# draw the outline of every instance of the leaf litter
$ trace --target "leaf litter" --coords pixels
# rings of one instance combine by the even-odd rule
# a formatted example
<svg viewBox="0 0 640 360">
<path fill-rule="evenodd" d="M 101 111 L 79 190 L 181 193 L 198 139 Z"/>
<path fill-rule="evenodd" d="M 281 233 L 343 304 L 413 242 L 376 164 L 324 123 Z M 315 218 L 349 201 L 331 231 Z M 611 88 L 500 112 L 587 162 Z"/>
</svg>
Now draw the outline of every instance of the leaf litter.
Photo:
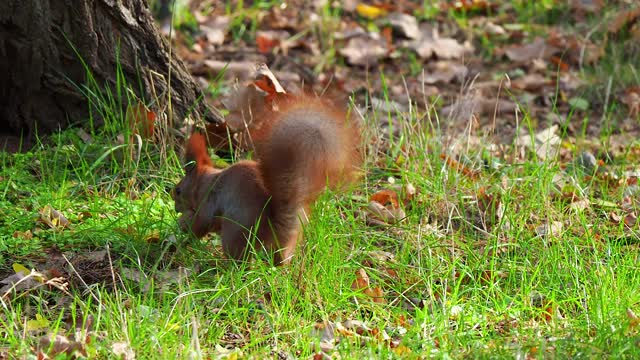
<svg viewBox="0 0 640 360">
<path fill-rule="evenodd" d="M 638 179 L 638 167 L 629 166 L 619 173 L 609 162 L 599 165 L 611 153 L 614 158 L 640 153 L 632 144 L 640 132 L 636 119 L 640 110 L 640 91 L 631 86 L 613 94 L 623 106 L 627 135 L 612 134 L 611 144 L 590 146 L 587 157 L 567 151 L 567 146 L 576 146 L 582 118 L 570 116 L 576 112 L 599 118 L 604 107 L 582 97 L 582 88 L 594 84 L 578 76 L 582 67 L 602 61 L 605 44 L 584 34 L 574 36 L 550 27 L 546 37 L 524 28 L 507 9 L 503 17 L 490 15 L 502 5 L 487 1 L 461 1 L 444 3 L 445 10 L 474 12 L 472 18 L 483 17 L 481 32 L 492 37 L 495 49 L 483 49 L 475 29 L 462 29 L 454 22 L 438 16 L 435 21 L 420 20 L 397 4 L 384 7 L 355 2 L 350 11 L 347 7 L 333 39 L 339 43 L 338 61 L 331 66 L 323 56 L 326 49 L 312 34 L 303 32 L 302 16 L 291 16 L 290 9 L 274 10 L 257 20 L 259 29 L 255 41 L 235 40 L 230 36 L 229 19 L 220 13 L 196 13 L 200 40 L 190 44 L 177 38 L 178 51 L 201 84 L 208 86 L 212 77 L 223 73 L 229 79 L 240 78 L 254 83 L 234 111 L 241 114 L 234 120 L 229 116 L 227 125 L 235 132 L 244 127 L 247 118 L 242 118 L 242 104 L 251 103 L 250 96 L 264 103 L 265 95 L 252 71 L 253 64 L 267 62 L 274 74 L 267 84 L 284 78 L 290 67 L 307 74 L 319 69 L 321 73 L 306 85 L 316 90 L 325 90 L 324 77 L 343 91 L 357 90 L 355 102 L 364 105 L 366 97 L 386 99 L 379 79 L 370 79 L 365 71 L 384 69 L 387 88 L 401 91 L 389 91 L 391 103 L 407 104 L 403 97 L 414 98 L 417 104 L 427 109 L 430 96 L 438 96 L 439 112 L 450 121 L 445 125 L 451 135 L 464 133 L 471 122 L 473 132 L 489 128 L 504 130 L 494 138 L 480 140 L 490 159 L 504 163 L 523 161 L 530 153 L 540 160 L 560 159 L 567 169 L 559 175 L 560 195 L 577 211 L 604 210 L 607 220 L 631 230 L 637 225 L 637 193 L 633 195 L 633 181 Z M 438 221 L 423 224 L 444 237 L 450 236 L 452 228 L 442 226 L 456 210 L 463 214 L 474 204 L 478 209 L 478 227 L 486 230 L 497 224 L 507 227 L 505 211 L 499 191 L 463 194 L 461 203 L 446 199 L 433 205 L 444 209 Z M 371 195 L 365 213 L 368 222 L 383 229 L 403 221 L 406 209 L 419 193 L 385 184 L 385 189 Z M 340 341 L 357 337 L 393 344 L 393 339 L 370 324 L 349 320 L 319 324 L 320 352 L 330 353 Z M 48 262 L 67 279 L 95 277 L 87 284 L 97 282 L 112 283 L 112 267 L 101 252 L 88 252 L 68 257 L 78 275 L 55 254 Z M 394 295 L 381 284 L 373 283 L 364 267 L 357 270 L 352 287 L 374 303 L 394 302 Z M 480 183 L 488 176 L 485 168 L 478 169 L 458 151 L 440 155 L 445 168 L 461 174 L 467 181 Z M 573 186 L 576 177 L 590 177 L 629 194 L 617 201 L 600 199 L 601 194 L 587 194 L 564 189 Z M 50 277 L 29 270 L 29 275 L 20 270 L 2 280 L 4 291 L 33 291 Z M 624 31 L 638 28 L 638 8 L 620 10 L 606 28 L 611 35 L 622 36 Z M 38 212 L 38 223 L 57 231 L 72 229 L 72 225 L 62 213 L 48 205 Z M 571 230 L 571 224 L 546 220 L 531 222 L 530 232 L 542 238 L 556 237 Z M 59 335 L 41 340 L 41 348 L 53 349 L 49 356 L 69 351 L 82 353 L 83 344 Z M 603 6 L 601 1 L 570 1 L 577 22 L 587 13 L 597 13 Z M 514 131 L 505 136 L 507 129 L 515 128 L 525 110 L 534 116 L 535 130 L 527 133 Z M 542 296 L 531 295 L 532 305 L 541 309 L 544 321 L 549 321 L 556 305 Z M 121 276 L 146 288 L 146 275 L 135 269 L 123 269 Z M 381 270 L 393 259 L 393 253 L 368 254 Z M 130 345 L 124 342 L 112 344 L 113 355 L 131 358 Z M 522 149 L 509 159 L 499 145 L 514 144 Z M 597 122 L 586 128 L 586 135 L 600 135 L 603 125 Z M 409 61 L 397 61 L 402 54 L 413 54 L 416 69 L 410 70 Z M 14 237 L 29 240 L 34 232 L 26 229 L 14 232 Z M 136 131 L 148 133 L 151 128 L 142 116 Z M 46 319 L 33 317 L 32 328 L 46 328 Z M 503 248 L 512 240 L 501 237 L 494 240 L 495 248 Z M 627 314 L 632 327 L 637 327 L 637 316 L 630 309 Z M 465 309 L 452 307 L 450 313 L 458 317 Z M 166 278 L 180 278 L 180 273 L 168 272 Z M 410 353 L 410 349 L 398 347 L 398 355 Z M 212 104 L 221 105 L 220 98 L 207 98 Z M 372 115 L 371 108 L 362 107 L 364 116 Z M 80 134 L 86 143 L 92 138 Z M 171 287 L 171 281 L 157 279 Z M 304 76 L 290 77 L 298 82 Z M 226 126 L 218 132 L 228 134 Z M 304 7 L 299 13 L 312 11 Z M 549 92 L 556 96 L 550 102 Z M 383 32 L 388 25 L 393 31 Z M 16 286 L 21 280 L 25 288 Z"/>
</svg>

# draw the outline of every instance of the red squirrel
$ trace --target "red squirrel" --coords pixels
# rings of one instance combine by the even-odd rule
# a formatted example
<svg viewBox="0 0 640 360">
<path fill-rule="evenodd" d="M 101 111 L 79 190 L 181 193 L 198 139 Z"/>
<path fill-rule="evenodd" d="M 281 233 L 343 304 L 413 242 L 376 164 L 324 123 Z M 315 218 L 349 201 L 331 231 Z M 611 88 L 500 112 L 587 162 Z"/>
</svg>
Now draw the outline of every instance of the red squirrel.
<svg viewBox="0 0 640 360">
<path fill-rule="evenodd" d="M 326 186 L 333 188 L 354 179 L 354 170 L 359 158 L 358 146 L 359 136 L 357 127 L 347 114 L 321 99 L 308 96 L 286 97 L 278 106 L 279 111 L 268 111 L 262 120 L 263 125 L 258 133 L 253 133 L 256 159 L 240 161 L 225 169 L 215 168 L 208 154 L 205 136 L 193 132 L 186 145 L 186 174 L 174 190 L 175 210 L 182 213 L 178 221 L 183 230 L 192 232 L 198 239 L 211 232 L 220 233 L 222 240 L 222 246 L 226 255 L 234 259 L 245 259 L 250 249 L 250 242 L 258 249 L 263 248 L 274 253 L 276 264 L 284 264 L 289 262 L 301 237 L 301 221 L 307 217 L 310 207 Z"/>
</svg>

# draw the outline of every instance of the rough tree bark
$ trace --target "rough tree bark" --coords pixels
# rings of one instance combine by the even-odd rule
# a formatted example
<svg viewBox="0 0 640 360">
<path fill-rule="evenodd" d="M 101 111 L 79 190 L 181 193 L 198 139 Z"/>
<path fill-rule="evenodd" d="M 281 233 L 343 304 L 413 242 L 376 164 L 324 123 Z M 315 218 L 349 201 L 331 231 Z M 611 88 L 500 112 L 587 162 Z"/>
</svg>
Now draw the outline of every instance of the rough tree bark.
<svg viewBox="0 0 640 360">
<path fill-rule="evenodd" d="M 165 98 L 168 90 L 169 70 L 171 65 L 171 87 L 172 121 L 179 124 L 186 114 L 212 122 L 219 122 L 221 118 L 218 113 L 207 106 L 201 96 L 201 91 L 180 60 L 170 53 L 167 41 L 159 34 L 149 9 L 148 0 L 0 0 L 0 133 L 22 135 L 32 138 L 35 133 L 44 134 L 66 127 L 71 123 L 80 123 L 87 120 L 89 112 L 88 100 L 77 87 L 87 81 L 86 65 L 90 69 L 97 83 L 115 88 L 118 65 L 135 93 L 147 101 L 153 99 L 153 93 Z"/>
</svg>

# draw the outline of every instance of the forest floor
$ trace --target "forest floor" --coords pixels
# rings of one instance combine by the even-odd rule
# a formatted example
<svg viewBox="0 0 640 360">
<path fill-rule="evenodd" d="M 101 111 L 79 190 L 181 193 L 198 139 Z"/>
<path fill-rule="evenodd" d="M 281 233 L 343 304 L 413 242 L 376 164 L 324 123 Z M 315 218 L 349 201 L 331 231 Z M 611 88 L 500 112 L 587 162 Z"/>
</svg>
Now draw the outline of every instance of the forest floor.
<svg viewBox="0 0 640 360">
<path fill-rule="evenodd" d="M 355 113 L 362 118 L 366 157 L 362 181 L 346 193 L 326 193 L 316 204 L 311 222 L 305 226 L 305 239 L 291 265 L 277 268 L 258 252 L 256 260 L 239 264 L 225 259 L 216 235 L 198 241 L 179 231 L 170 190 L 183 175 L 178 140 L 169 135 L 145 139 L 132 136 L 127 115 L 114 106 L 104 129 L 65 129 L 25 153 L 0 153 L 0 359 L 81 357 L 133 359 L 216 358 L 549 358 L 639 358 L 640 352 L 640 138 L 640 8 L 636 1 L 520 1 L 358 2 L 224 2 L 179 0 L 173 10 L 173 28 L 160 19 L 178 55 L 206 90 L 206 100 L 226 113 L 235 84 L 251 83 L 254 63 L 265 63 L 288 92 L 307 91 L 350 100 Z M 237 148 L 216 161 L 224 165 L 246 155 Z M 153 109 L 159 134 L 173 133 L 161 124 L 162 112 Z"/>
</svg>

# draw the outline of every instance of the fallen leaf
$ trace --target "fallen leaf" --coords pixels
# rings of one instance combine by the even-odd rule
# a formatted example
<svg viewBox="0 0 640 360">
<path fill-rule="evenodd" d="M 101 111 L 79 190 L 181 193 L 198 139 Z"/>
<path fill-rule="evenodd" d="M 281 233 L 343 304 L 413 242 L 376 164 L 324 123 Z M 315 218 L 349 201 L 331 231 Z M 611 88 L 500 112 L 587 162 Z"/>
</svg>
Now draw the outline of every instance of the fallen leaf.
<svg viewBox="0 0 640 360">
<path fill-rule="evenodd" d="M 371 328 L 367 326 L 365 322 L 358 320 L 351 320 L 351 319 L 343 322 L 342 327 L 343 325 L 343 328 L 359 335 L 367 335 L 371 332 Z"/>
<path fill-rule="evenodd" d="M 229 112 L 225 117 L 227 126 L 224 130 L 228 129 L 232 132 L 237 132 L 242 130 L 246 127 L 255 126 L 254 121 L 259 122 L 259 119 L 254 118 L 254 114 L 260 114 L 267 111 L 265 101 L 265 93 L 257 88 L 253 83 L 247 86 L 240 86 L 221 101 Z"/>
<path fill-rule="evenodd" d="M 372 298 L 374 303 L 382 304 L 386 304 L 386 300 L 384 297 L 384 292 L 381 287 L 373 287 L 375 288 L 371 288 L 365 289 L 365 294 L 366 294 Z"/>
<path fill-rule="evenodd" d="M 467 66 L 449 61 L 438 61 L 429 67 L 429 69 L 423 78 L 426 84 L 434 84 L 439 83 L 448 84 L 454 79 L 461 83 L 468 72 Z"/>
<path fill-rule="evenodd" d="M 363 290 L 368 288 L 370 284 L 370 281 L 368 276 L 366 272 L 363 268 L 359 268 L 361 269 L 356 270 L 356 278 L 352 284 L 351 287 L 352 290 Z"/>
<path fill-rule="evenodd" d="M 382 8 L 362 3 L 359 3 L 355 9 L 358 14 L 363 17 L 372 20 L 374 20 L 382 16 L 386 15 L 386 10 Z"/>
<path fill-rule="evenodd" d="M 604 5 L 604 0 L 571 0 L 570 3 L 572 9 L 576 11 L 582 11 L 586 12 L 595 13 L 600 11 Z"/>
<path fill-rule="evenodd" d="M 135 283 L 137 283 L 143 293 L 147 293 L 150 288 L 150 282 L 146 275 L 141 271 L 137 269 L 129 268 L 121 268 L 121 275 L 123 278 Z"/>
<path fill-rule="evenodd" d="M 419 29 L 417 20 L 414 16 L 407 14 L 398 12 L 394 12 L 389 15 L 387 19 L 394 30 L 404 37 L 411 39 L 415 39 L 419 38 L 421 34 Z"/>
<path fill-rule="evenodd" d="M 632 9 L 624 9 L 619 11 L 613 21 L 609 25 L 607 30 L 611 33 L 618 33 L 623 27 L 636 21 L 640 16 L 640 6 Z"/>
<path fill-rule="evenodd" d="M 255 63 L 251 61 L 233 61 L 231 62 L 208 59 L 203 61 L 197 66 L 191 67 L 191 73 L 194 75 L 201 75 L 215 77 L 223 75 L 225 79 L 238 79 L 239 81 L 246 80 L 250 78 L 255 65 Z"/>
<path fill-rule="evenodd" d="M 569 98 L 568 104 L 574 108 L 582 111 L 586 111 L 589 110 L 589 103 L 586 99 L 579 97 L 574 97 L 570 99 Z"/>
<path fill-rule="evenodd" d="M 281 94 L 286 94 L 286 92 L 275 76 L 270 70 L 266 64 L 262 63 L 257 65 L 255 69 L 254 83 L 258 88 L 267 93 L 265 100 L 268 101 L 274 100 L 274 97 Z"/>
<path fill-rule="evenodd" d="M 449 167 L 458 172 L 459 172 L 472 179 L 477 179 L 479 175 L 477 172 L 467 167 L 463 164 L 444 154 L 441 154 L 440 157 L 447 165 Z"/>
<path fill-rule="evenodd" d="M 543 160 L 556 158 L 558 154 L 561 143 L 560 137 L 556 134 L 559 128 L 557 124 L 554 125 L 539 132 L 532 138 L 529 134 L 518 137 L 516 140 L 516 145 L 527 147 L 536 153 L 537 157 Z"/>
<path fill-rule="evenodd" d="M 627 317 L 629 320 L 629 329 L 631 330 L 639 326 L 640 324 L 640 317 L 638 317 L 632 309 L 628 308 L 627 307 L 626 312 Z"/>
<path fill-rule="evenodd" d="M 373 225 L 393 224 L 405 218 L 405 213 L 401 208 L 390 205 L 386 207 L 383 205 L 375 201 L 370 201 L 368 207 L 368 213 L 374 218 L 367 217 L 368 222 Z"/>
<path fill-rule="evenodd" d="M 206 21 L 200 23 L 199 29 L 204 35 L 208 43 L 212 45 L 220 45 L 224 43 L 226 33 L 227 33 L 231 19 L 230 17 L 221 15 L 215 15 L 206 17 Z"/>
<path fill-rule="evenodd" d="M 23 265 L 19 263 L 13 263 L 12 266 L 12 268 L 16 274 L 20 274 L 23 276 L 25 276 L 31 273 L 31 271 Z"/>
<path fill-rule="evenodd" d="M 160 240 L 160 231 L 157 229 L 155 229 L 146 234 L 144 239 L 146 243 L 153 244 L 158 243 Z"/>
<path fill-rule="evenodd" d="M 45 224 L 52 229 L 56 230 L 60 230 L 70 225 L 70 223 L 62 213 L 56 210 L 49 205 L 45 205 L 45 207 L 39 211 L 39 215 L 38 222 Z"/>
<path fill-rule="evenodd" d="M 536 37 L 532 43 L 523 45 L 513 45 L 507 48 L 505 51 L 506 56 L 512 61 L 520 63 L 532 62 L 535 59 L 548 59 L 557 49 L 548 45 L 544 39 L 540 37 Z"/>
<path fill-rule="evenodd" d="M 559 221 L 552 221 L 554 222 L 544 224 L 537 227 L 535 231 L 538 236 L 545 237 L 556 237 L 560 236 L 563 228 L 563 223 Z"/>
<path fill-rule="evenodd" d="M 552 85 L 552 82 L 548 79 L 541 75 L 536 73 L 531 74 L 527 74 L 523 76 L 511 81 L 512 87 L 518 89 L 525 90 L 533 92 L 539 91 L 545 87 Z"/>
<path fill-rule="evenodd" d="M 33 237 L 31 230 L 28 230 L 23 232 L 19 231 L 14 231 L 13 235 L 13 238 L 18 238 L 27 240 L 31 240 Z"/>
<path fill-rule="evenodd" d="M 91 144 L 93 141 L 91 135 L 89 135 L 86 131 L 81 128 L 80 128 L 78 129 L 77 129 L 76 133 L 84 143 L 89 144 Z"/>
<path fill-rule="evenodd" d="M 382 263 L 391 262 L 395 260 L 395 255 L 389 252 L 384 251 L 380 250 L 375 250 L 371 251 L 368 251 L 367 254 L 368 256 L 377 261 Z"/>
<path fill-rule="evenodd" d="M 320 348 L 322 352 L 326 353 L 331 352 L 334 348 L 336 340 L 335 339 L 335 326 L 332 322 L 327 321 L 319 323 L 316 323 L 312 331 L 312 336 L 320 338 Z"/>
<path fill-rule="evenodd" d="M 73 356 L 77 353 L 87 358 L 87 354 L 83 343 L 76 341 L 72 341 L 62 335 L 56 335 L 50 334 L 40 338 L 38 345 L 38 351 L 43 354 L 45 354 L 50 358 L 54 358 L 61 354 L 65 354 L 69 356 Z"/>
<path fill-rule="evenodd" d="M 495 2 L 490 2 L 486 0 L 457 0 L 459 1 L 444 2 L 447 3 L 451 3 L 450 7 L 454 7 L 452 8 L 456 11 L 473 12 L 478 12 L 483 11 L 485 12 L 491 9 L 496 7 Z"/>
<path fill-rule="evenodd" d="M 392 350 L 396 355 L 402 358 L 405 358 L 411 355 L 412 353 L 411 349 L 406 346 L 402 345 L 399 345 Z"/>
<path fill-rule="evenodd" d="M 395 191 L 391 190 L 382 190 L 375 193 L 370 197 L 370 201 L 374 201 L 384 206 L 386 206 L 390 204 L 395 207 L 399 207 L 398 195 Z"/>
<path fill-rule="evenodd" d="M 378 63 L 380 59 L 387 55 L 388 51 L 385 41 L 379 37 L 369 34 L 360 36 L 350 38 L 345 46 L 339 48 L 338 52 L 347 59 L 348 63 L 353 65 L 368 66 L 374 65 Z"/>
<path fill-rule="evenodd" d="M 620 100 L 623 103 L 628 107 L 628 118 L 637 118 L 640 114 L 640 87 L 630 87 L 625 89 L 624 94 Z"/>
<path fill-rule="evenodd" d="M 36 318 L 34 319 L 28 320 L 26 323 L 26 331 L 34 331 L 39 330 L 48 329 L 49 325 L 49 321 L 41 315 L 40 314 L 36 314 Z"/>
<path fill-rule="evenodd" d="M 345 327 L 342 323 L 338 322 L 336 322 L 335 325 L 335 331 L 340 335 L 346 337 L 352 337 L 356 335 L 356 332 L 352 330 Z"/>
<path fill-rule="evenodd" d="M 131 347 L 130 346 L 128 342 L 116 342 L 111 345 L 111 350 L 113 354 L 119 357 L 119 359 L 126 360 L 134 360 L 135 358 L 135 353 Z"/>
<path fill-rule="evenodd" d="M 409 44 L 409 45 L 421 58 L 426 59 L 430 58 L 434 55 L 440 59 L 460 59 L 467 52 L 471 50 L 464 46 L 454 39 L 450 38 L 441 38 L 436 28 L 429 26 L 422 26 L 419 38 Z"/>
<path fill-rule="evenodd" d="M 470 96 L 461 98 L 452 104 L 442 108 L 441 113 L 448 118 L 454 121 L 461 122 L 466 122 L 470 120 L 474 117 L 485 116 L 490 116 L 513 113 L 518 109 L 518 105 L 511 100 L 486 98 L 479 94 L 475 94 Z"/>
</svg>

